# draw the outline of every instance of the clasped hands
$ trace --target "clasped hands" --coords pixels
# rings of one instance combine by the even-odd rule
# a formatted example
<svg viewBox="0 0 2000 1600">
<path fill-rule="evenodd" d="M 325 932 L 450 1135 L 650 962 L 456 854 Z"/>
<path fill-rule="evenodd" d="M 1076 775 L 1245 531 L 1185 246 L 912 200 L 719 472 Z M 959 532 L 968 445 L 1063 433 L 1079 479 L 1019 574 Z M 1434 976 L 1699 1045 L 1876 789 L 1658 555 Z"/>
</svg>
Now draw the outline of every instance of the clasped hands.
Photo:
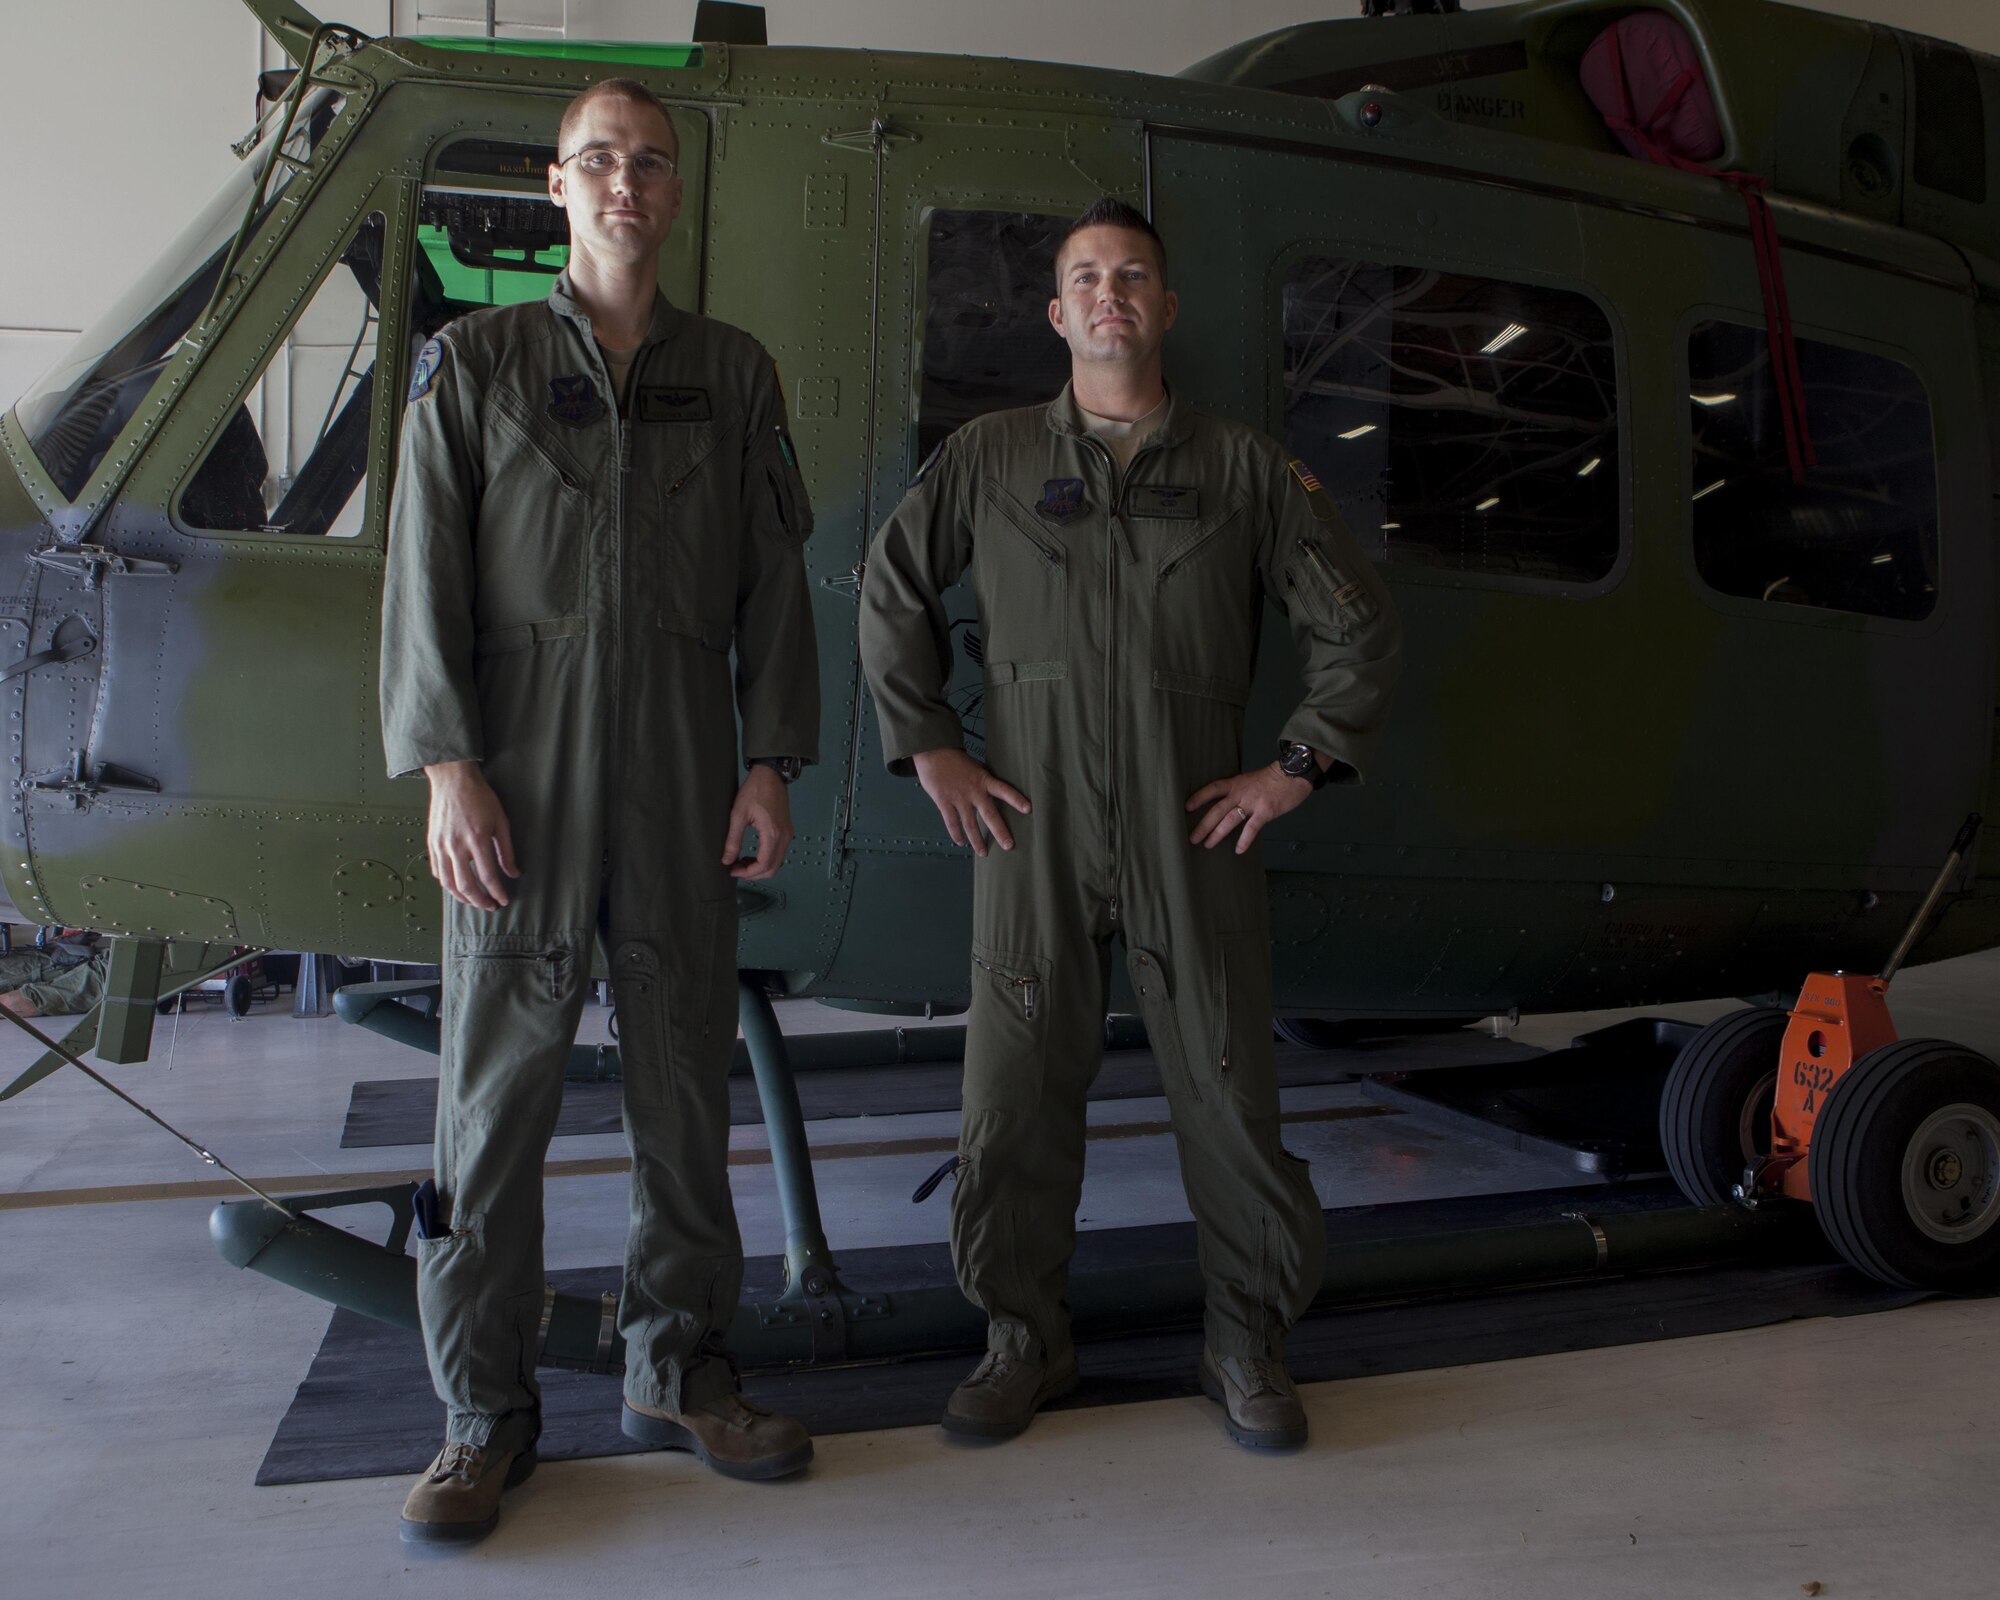
<svg viewBox="0 0 2000 1600">
<path fill-rule="evenodd" d="M 944 748 L 916 754 L 914 761 L 920 783 L 937 808 L 953 841 L 985 857 L 993 843 L 1006 851 L 1014 846 L 1002 805 L 1024 816 L 1032 809 L 1028 798 L 960 749 Z M 1297 808 L 1314 791 L 1307 779 L 1285 776 L 1275 763 L 1204 785 L 1187 800 L 1185 809 L 1189 814 L 1208 808 L 1190 836 L 1189 844 L 1212 849 L 1234 833 L 1236 854 L 1246 852 L 1267 823 Z"/>
<path fill-rule="evenodd" d="M 507 880 L 520 878 L 506 811 L 477 761 L 455 761 L 430 765 L 424 769 L 432 790 L 426 841 L 431 871 L 449 896 L 474 909 L 492 911 L 508 905 Z M 786 786 L 776 772 L 767 766 L 752 766 L 732 804 L 721 860 L 737 881 L 760 881 L 776 874 L 794 837 Z M 757 831 L 759 851 L 750 857 L 741 853 L 745 834 L 751 827 Z"/>
</svg>

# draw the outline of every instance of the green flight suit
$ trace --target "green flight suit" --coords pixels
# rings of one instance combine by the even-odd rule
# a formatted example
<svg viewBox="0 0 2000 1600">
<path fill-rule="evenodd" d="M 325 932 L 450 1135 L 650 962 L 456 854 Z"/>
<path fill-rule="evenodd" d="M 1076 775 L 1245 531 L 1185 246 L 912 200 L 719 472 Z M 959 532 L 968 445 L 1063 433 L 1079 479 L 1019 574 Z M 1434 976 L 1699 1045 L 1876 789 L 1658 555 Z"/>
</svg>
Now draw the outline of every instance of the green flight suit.
<svg viewBox="0 0 2000 1600">
<path fill-rule="evenodd" d="M 0 993 L 19 990 L 43 1016 L 82 1014 L 102 1002 L 109 955 L 108 942 L 100 952 L 82 948 L 61 940 L 52 950 L 33 948 L 0 953 Z"/>
<path fill-rule="evenodd" d="M 592 938 L 603 939 L 618 1003 L 626 1128 L 633 1152 L 630 1231 L 618 1325 L 627 1342 L 626 1394 L 657 1409 L 700 1405 L 734 1385 L 720 1343 L 739 1296 L 742 1259 L 727 1175 L 728 1068 L 735 1032 L 736 900 L 721 852 L 743 758 L 818 755 L 817 659 L 802 545 L 811 527 L 772 358 L 743 332 L 658 302 L 620 413 L 589 323 L 560 277 L 547 301 L 477 312 L 451 324 L 419 356 L 405 415 L 387 561 L 380 692 L 388 768 L 399 776 L 445 760 L 478 759 L 507 812 L 521 875 L 496 913 L 447 902 L 436 1174 L 450 1232 L 418 1243 L 419 1297 L 434 1380 L 448 1411 L 447 1439 L 520 1450 L 536 1436 L 543 1294 L 541 1173 L 590 976 Z"/>
<path fill-rule="evenodd" d="M 1325 1231 L 1305 1164 L 1281 1148 L 1273 1055 L 1268 900 L 1261 849 L 1192 848 L 1186 799 L 1205 783 L 1244 771 L 1243 725 L 1266 598 L 1284 612 L 1303 660 L 1306 693 L 1282 733 L 1336 758 L 1335 775 L 1352 782 L 1366 765 L 1398 671 L 1401 629 L 1389 597 L 1314 477 L 1268 437 L 1174 403 L 1123 474 L 1065 391 L 1052 405 L 983 416 L 949 437 L 872 543 L 862 588 L 861 647 L 891 769 L 907 773 L 917 752 L 963 744 L 959 719 L 944 698 L 951 652 L 940 593 L 969 570 L 981 624 L 988 767 L 1029 797 L 1032 815 L 1002 809 L 1015 845 L 977 860 L 959 1178 L 951 1214 L 954 1257 L 965 1293 L 988 1312 L 992 1350 L 1052 1363 L 1069 1349 L 1066 1282 L 1084 1163 L 1086 1091 L 1099 1066 L 1112 940 L 1119 939 L 1162 1072 L 1207 1283 L 1206 1340 L 1218 1356 L 1274 1356 L 1321 1282 Z"/>
</svg>

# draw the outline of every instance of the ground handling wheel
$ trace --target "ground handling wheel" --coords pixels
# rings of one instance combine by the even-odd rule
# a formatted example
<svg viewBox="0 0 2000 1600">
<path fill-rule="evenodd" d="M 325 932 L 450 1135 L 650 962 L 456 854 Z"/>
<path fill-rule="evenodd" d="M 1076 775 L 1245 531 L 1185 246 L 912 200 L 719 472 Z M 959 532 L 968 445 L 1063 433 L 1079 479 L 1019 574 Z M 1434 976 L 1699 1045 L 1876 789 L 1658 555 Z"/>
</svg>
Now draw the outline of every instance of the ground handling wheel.
<svg viewBox="0 0 2000 1600">
<path fill-rule="evenodd" d="M 1659 1130 L 1670 1173 L 1688 1199 L 1699 1206 L 1727 1203 L 1749 1167 L 1770 1152 L 1773 1104 L 1782 1043 L 1790 1017 L 1785 1010 L 1758 1008 L 1733 1013 L 1707 1025 L 1682 1048 L 1670 1069 L 1661 1096 Z"/>
<path fill-rule="evenodd" d="M 254 999 L 252 985 L 248 976 L 240 972 L 231 975 L 224 985 L 224 997 L 226 1008 L 232 1018 L 241 1019 L 248 1014 Z"/>
<path fill-rule="evenodd" d="M 1975 1293 L 2000 1285 L 2000 1065 L 1961 1046 L 1937 1039 L 1910 1039 L 1883 1046 L 1863 1057 L 1834 1084 L 1816 1118 L 1808 1158 L 1813 1203 L 1827 1238 L 1853 1267 L 1886 1284 Z"/>
</svg>

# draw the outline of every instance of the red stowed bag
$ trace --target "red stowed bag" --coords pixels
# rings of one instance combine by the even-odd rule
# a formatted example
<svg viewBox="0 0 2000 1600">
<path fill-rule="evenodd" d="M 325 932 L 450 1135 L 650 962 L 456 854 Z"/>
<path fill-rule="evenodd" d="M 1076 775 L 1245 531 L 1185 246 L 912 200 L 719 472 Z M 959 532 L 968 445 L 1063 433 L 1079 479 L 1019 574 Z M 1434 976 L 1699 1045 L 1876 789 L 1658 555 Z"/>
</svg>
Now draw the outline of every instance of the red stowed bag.
<svg viewBox="0 0 2000 1600">
<path fill-rule="evenodd" d="M 1765 180 L 1757 174 L 1719 170 L 1708 164 L 1722 153 L 1724 141 L 1713 97 L 1694 42 L 1678 19 L 1657 10 L 1629 15 L 1600 34 L 1585 53 L 1579 72 L 1583 86 L 1608 127 L 1632 157 L 1718 178 L 1739 190 L 1747 210 L 1764 299 L 1774 381 L 1793 481 L 1803 483 L 1807 468 L 1816 465 L 1775 220 L 1765 197 Z"/>
<path fill-rule="evenodd" d="M 1633 157 L 1670 165 L 1711 163 L 1722 151 L 1725 142 L 1697 49 L 1681 22 L 1665 13 L 1653 11 L 1630 15 L 1596 38 L 1582 60 L 1580 78 L 1594 105 Z"/>
</svg>

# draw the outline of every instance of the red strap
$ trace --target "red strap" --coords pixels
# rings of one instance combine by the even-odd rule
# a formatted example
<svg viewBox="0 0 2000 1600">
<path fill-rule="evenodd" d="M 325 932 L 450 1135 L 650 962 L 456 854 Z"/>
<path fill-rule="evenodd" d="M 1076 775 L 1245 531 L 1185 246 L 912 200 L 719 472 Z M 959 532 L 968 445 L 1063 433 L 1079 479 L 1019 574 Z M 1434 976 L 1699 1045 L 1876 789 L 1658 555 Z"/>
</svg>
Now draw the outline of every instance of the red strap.
<svg viewBox="0 0 2000 1600">
<path fill-rule="evenodd" d="M 1780 235 L 1766 195 L 1766 179 L 1753 173 L 1721 170 L 1684 158 L 1666 148 L 1656 136 L 1700 76 L 1696 67 L 1686 69 L 1643 128 L 1638 125 L 1622 58 L 1621 24 L 1608 29 L 1608 52 L 1620 103 L 1618 113 L 1604 119 L 1612 132 L 1631 135 L 1653 163 L 1716 178 L 1736 188 L 1746 205 L 1764 303 L 1774 386 L 1782 420 L 1792 482 L 1803 485 L 1807 470 L 1817 464 L 1784 271 Z"/>
</svg>

